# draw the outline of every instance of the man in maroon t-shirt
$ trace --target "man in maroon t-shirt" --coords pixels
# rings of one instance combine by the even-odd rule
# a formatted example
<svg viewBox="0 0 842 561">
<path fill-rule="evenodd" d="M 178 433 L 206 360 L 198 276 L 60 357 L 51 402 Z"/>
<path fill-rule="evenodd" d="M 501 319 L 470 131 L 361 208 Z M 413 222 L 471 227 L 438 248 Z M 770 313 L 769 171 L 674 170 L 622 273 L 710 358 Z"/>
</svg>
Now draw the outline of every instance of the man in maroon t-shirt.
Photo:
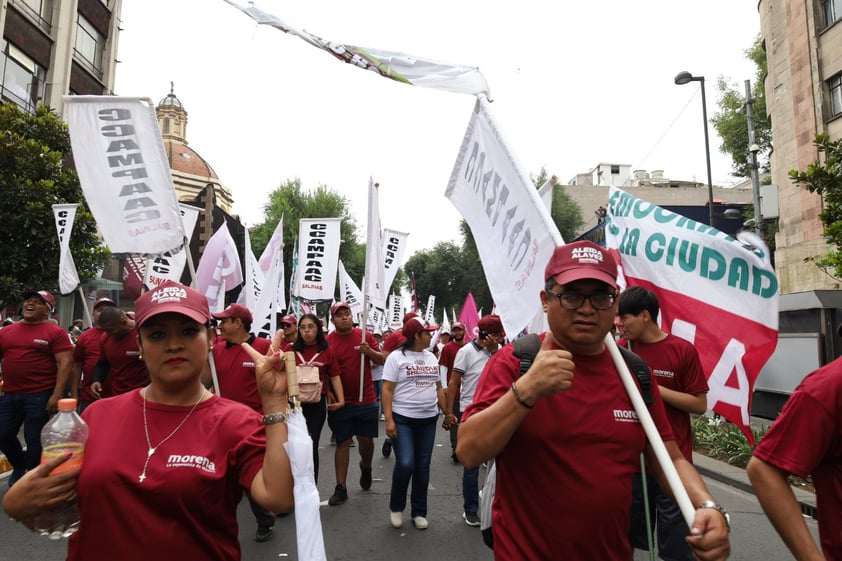
<svg viewBox="0 0 842 561">
<path fill-rule="evenodd" d="M 331 306 L 331 318 L 336 329 L 326 337 L 337 358 L 345 399 L 345 407 L 328 412 L 328 423 L 335 436 L 336 445 L 335 458 L 335 468 L 337 483 L 334 494 L 329 498 L 329 505 L 334 506 L 344 503 L 348 497 L 346 483 L 350 457 L 351 437 L 358 436 L 361 474 L 360 485 L 363 490 L 370 490 L 372 479 L 373 439 L 378 436 L 379 412 L 371 376 L 371 363 L 380 364 L 384 362 L 379 346 L 371 333 L 367 331 L 364 338 L 361 330 L 354 327 L 350 306 L 343 301 Z"/>
<path fill-rule="evenodd" d="M 450 390 L 450 382 L 452 374 L 455 357 L 460 348 L 467 342 L 465 338 L 466 332 L 465 324 L 456 321 L 451 327 L 450 339 L 442 349 L 439 360 L 440 367 L 444 374 L 445 380 L 445 393 L 451 391 L 455 391 L 454 396 L 448 396 L 448 401 L 452 400 L 454 405 L 452 413 L 456 416 L 458 422 L 461 418 L 460 395 L 460 389 Z M 451 462 L 458 465 L 458 460 L 455 453 L 458 440 L 457 437 L 458 430 L 450 430 L 451 456 Z"/>
<path fill-rule="evenodd" d="M 8 483 L 10 487 L 28 470 L 35 468 L 40 462 L 41 451 L 40 432 L 52 413 L 56 411 L 58 400 L 62 398 L 70 379 L 73 345 L 68 332 L 48 319 L 55 305 L 55 299 L 49 291 L 30 291 L 23 294 L 22 320 L 0 329 L 0 358 L 2 365 L 3 392 L 0 396 L 0 453 L 4 454 L 12 465 L 13 471 Z M 22 424 L 24 428 L 24 437 L 27 448 L 25 453 L 17 436 Z"/>
<path fill-rule="evenodd" d="M 250 332 L 253 319 L 251 311 L 245 306 L 234 303 L 221 312 L 212 314 L 212 318 L 219 320 L 217 327 L 220 335 L 213 343 L 213 357 L 221 396 L 242 403 L 263 414 L 262 404 L 257 385 L 254 362 L 243 348 L 242 343 L 247 343 L 262 354 L 266 354 L 272 344 L 268 339 L 257 337 Z M 258 542 L 266 542 L 273 538 L 274 515 L 261 507 L 247 495 L 253 513 L 258 525 L 254 539 Z M 209 376 L 202 375 L 206 381 Z"/>
<path fill-rule="evenodd" d="M 109 298 L 105 297 L 97 300 L 94 304 L 92 314 L 93 326 L 83 332 L 77 339 L 73 354 L 74 361 L 71 378 L 72 393 L 77 393 L 79 400 L 78 410 L 80 415 L 95 399 L 90 389 L 93 380 L 94 370 L 100 355 L 100 338 L 103 332 L 97 324 L 98 318 L 105 307 L 116 307 L 115 302 Z M 110 384 L 103 388 L 102 396 L 106 397 L 110 396 Z"/>
<path fill-rule="evenodd" d="M 628 287 L 620 296 L 618 307 L 619 325 L 624 337 L 622 343 L 644 359 L 655 377 L 677 444 L 688 462 L 692 463 L 692 435 L 690 413 L 702 414 L 706 411 L 708 386 L 697 351 L 690 342 L 662 330 L 657 323 L 660 309 L 658 298 L 654 293 L 641 286 Z M 677 504 L 650 473 L 646 477 L 646 498 L 641 474 L 635 474 L 632 485 L 631 527 L 629 537 L 633 547 L 648 552 L 653 528 L 657 530 L 657 549 L 660 556 L 671 561 L 694 561 L 695 557 L 685 539 L 689 529 Z M 648 519 L 645 504 L 649 504 Z"/>
<path fill-rule="evenodd" d="M 91 385 L 91 391 L 95 398 L 103 397 L 103 388 L 107 378 L 110 379 L 112 395 L 118 395 L 148 385 L 149 377 L 145 365 L 141 359 L 137 340 L 138 336 L 135 320 L 129 318 L 124 311 L 116 307 L 107 307 L 101 313 L 96 324 L 104 332 L 100 339 L 100 358 L 94 370 L 94 381 Z"/>
</svg>

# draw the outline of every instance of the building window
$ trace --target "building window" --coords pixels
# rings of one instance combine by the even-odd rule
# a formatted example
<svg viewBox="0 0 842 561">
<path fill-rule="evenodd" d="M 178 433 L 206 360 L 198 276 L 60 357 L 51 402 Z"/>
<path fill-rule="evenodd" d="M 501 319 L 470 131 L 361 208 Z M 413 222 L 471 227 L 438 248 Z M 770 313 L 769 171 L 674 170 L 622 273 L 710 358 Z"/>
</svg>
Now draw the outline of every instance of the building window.
<svg viewBox="0 0 842 561">
<path fill-rule="evenodd" d="M 94 27 L 90 22 L 81 15 L 77 15 L 77 26 L 75 44 L 75 52 L 80 58 L 83 65 L 94 73 L 97 78 L 102 78 L 103 61 L 105 46 L 105 39 Z"/>
<path fill-rule="evenodd" d="M 611 174 L 614 175 L 618 175 L 620 172 L 620 166 L 618 165 L 611 165 Z"/>
<path fill-rule="evenodd" d="M 40 27 L 49 33 L 51 29 L 53 5 L 53 0 L 19 0 L 15 3 L 15 7 L 22 8 L 22 11 L 34 18 Z"/>
<path fill-rule="evenodd" d="M 163 124 L 163 134 L 169 134 L 170 132 L 170 122 L 169 118 L 165 118 Z"/>
<path fill-rule="evenodd" d="M 2 98 L 13 102 L 25 111 L 33 112 L 38 103 L 42 101 L 45 91 L 46 70 L 15 46 L 3 39 L 0 57 L 0 77 L 2 81 L 0 87 Z"/>
<path fill-rule="evenodd" d="M 836 117 L 842 114 L 842 72 L 827 81 L 829 93 L 831 117 Z"/>
<path fill-rule="evenodd" d="M 842 17 L 842 0 L 824 0 L 824 9 L 826 25 L 828 27 Z"/>
</svg>

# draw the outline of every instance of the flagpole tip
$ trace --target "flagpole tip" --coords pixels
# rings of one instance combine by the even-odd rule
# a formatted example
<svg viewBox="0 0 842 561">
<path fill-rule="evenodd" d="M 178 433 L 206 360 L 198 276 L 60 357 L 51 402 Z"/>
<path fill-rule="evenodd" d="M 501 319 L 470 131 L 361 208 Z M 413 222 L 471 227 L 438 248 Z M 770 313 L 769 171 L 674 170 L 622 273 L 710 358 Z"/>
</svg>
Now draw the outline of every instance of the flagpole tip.
<svg viewBox="0 0 842 561">
<path fill-rule="evenodd" d="M 374 183 L 374 187 L 377 188 L 379 188 L 380 184 L 378 183 Z"/>
</svg>

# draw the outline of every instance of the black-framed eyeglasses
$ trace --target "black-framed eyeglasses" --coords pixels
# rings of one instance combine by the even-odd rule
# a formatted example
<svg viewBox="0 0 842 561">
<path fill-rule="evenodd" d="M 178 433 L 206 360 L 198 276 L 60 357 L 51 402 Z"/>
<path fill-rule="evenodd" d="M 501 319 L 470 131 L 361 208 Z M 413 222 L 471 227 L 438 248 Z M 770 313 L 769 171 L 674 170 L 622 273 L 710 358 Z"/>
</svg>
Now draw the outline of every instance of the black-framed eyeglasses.
<svg viewBox="0 0 842 561">
<path fill-rule="evenodd" d="M 567 292 L 557 293 L 551 290 L 545 290 L 548 294 L 557 298 L 562 308 L 569 310 L 576 310 L 580 308 L 584 305 L 585 300 L 589 300 L 593 308 L 599 310 L 605 310 L 609 309 L 614 305 L 617 295 L 609 292 L 605 293 L 595 293 L 588 295 L 575 292 Z"/>
</svg>

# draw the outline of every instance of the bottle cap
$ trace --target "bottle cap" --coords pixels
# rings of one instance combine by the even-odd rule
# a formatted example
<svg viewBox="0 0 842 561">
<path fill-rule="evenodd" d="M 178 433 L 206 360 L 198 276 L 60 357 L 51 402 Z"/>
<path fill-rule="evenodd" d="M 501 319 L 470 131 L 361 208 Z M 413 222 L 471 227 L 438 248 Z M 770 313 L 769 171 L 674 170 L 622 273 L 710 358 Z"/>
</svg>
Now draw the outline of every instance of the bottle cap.
<svg viewBox="0 0 842 561">
<path fill-rule="evenodd" d="M 77 404 L 77 400 L 72 398 L 67 398 L 58 400 L 58 409 L 62 411 L 71 411 L 76 409 Z"/>
</svg>

